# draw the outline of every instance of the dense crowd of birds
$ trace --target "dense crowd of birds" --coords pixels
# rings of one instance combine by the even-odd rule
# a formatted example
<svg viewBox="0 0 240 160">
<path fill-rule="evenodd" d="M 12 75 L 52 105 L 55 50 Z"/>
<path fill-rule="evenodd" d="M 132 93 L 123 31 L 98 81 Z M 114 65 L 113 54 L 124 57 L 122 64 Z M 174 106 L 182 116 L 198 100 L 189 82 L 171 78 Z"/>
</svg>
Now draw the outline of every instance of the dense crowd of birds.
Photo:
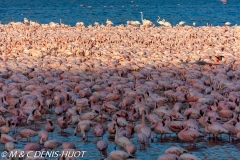
<svg viewBox="0 0 240 160">
<path fill-rule="evenodd" d="M 51 135 L 57 128 L 61 129 L 60 136 L 65 133 L 69 126 L 75 127 L 73 135 L 81 135 L 83 141 L 88 141 L 90 135 L 98 138 L 96 146 L 104 159 L 117 160 L 124 160 L 130 157 L 141 158 L 133 156 L 138 149 L 148 149 L 149 143 L 157 143 L 153 135 L 159 135 L 161 142 L 167 135 L 176 136 L 179 141 L 189 142 L 191 147 L 197 147 L 197 142 L 206 139 L 207 135 L 213 135 L 213 141 L 221 141 L 221 134 L 229 135 L 229 141 L 233 141 L 240 137 L 240 124 L 239 120 L 240 106 L 240 59 L 239 54 L 240 30 L 238 26 L 231 27 L 227 26 L 219 27 L 208 26 L 196 27 L 188 26 L 182 27 L 183 21 L 179 26 L 167 27 L 160 27 L 135 24 L 131 20 L 132 25 L 111 27 L 112 22 L 108 20 L 107 26 L 97 24 L 93 26 L 86 27 L 81 22 L 74 27 L 62 24 L 39 24 L 35 22 L 29 22 L 26 18 L 23 23 L 11 23 L 4 25 L 0 24 L 0 115 L 0 142 L 4 144 L 7 151 L 33 151 L 58 149 L 61 145 L 63 150 L 73 151 L 78 149 L 72 141 L 62 142 Z M 160 155 L 158 160 L 194 160 L 198 158 L 181 147 L 172 146 L 166 150 L 164 155 Z M 107 132 L 116 144 L 115 150 L 107 152 L 108 146 L 107 140 L 100 140 Z M 28 142 L 23 149 L 14 148 L 14 143 L 20 143 L 25 138 Z M 32 137 L 39 137 L 39 142 L 30 142 Z M 139 140 L 137 144 L 130 140 L 135 137 Z M 39 123 L 40 119 L 45 121 L 44 124 Z M 26 159 L 35 159 L 30 157 Z"/>
</svg>

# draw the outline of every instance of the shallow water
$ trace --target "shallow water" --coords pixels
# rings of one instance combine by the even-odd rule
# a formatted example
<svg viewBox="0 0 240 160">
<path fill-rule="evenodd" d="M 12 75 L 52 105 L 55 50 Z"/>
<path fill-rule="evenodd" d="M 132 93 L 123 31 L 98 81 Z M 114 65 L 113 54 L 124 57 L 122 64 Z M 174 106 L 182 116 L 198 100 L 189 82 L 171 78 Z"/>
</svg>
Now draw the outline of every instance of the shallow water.
<svg viewBox="0 0 240 160">
<path fill-rule="evenodd" d="M 40 23 L 59 22 L 61 18 L 63 24 L 75 25 L 77 21 L 82 21 L 87 25 L 92 24 L 96 21 L 105 24 L 107 18 L 112 21 L 115 25 L 122 24 L 126 24 L 126 21 L 131 20 L 136 20 L 141 21 L 140 12 L 141 10 L 144 14 L 144 19 L 148 19 L 157 25 L 157 18 L 159 16 L 174 25 L 183 20 L 185 21 L 187 25 L 192 25 L 193 22 L 196 22 L 196 26 L 201 26 L 207 23 L 214 25 L 222 25 L 227 21 L 231 22 L 231 25 L 240 24 L 240 0 L 229 0 L 225 5 L 219 0 L 203 0 L 199 1 L 193 0 L 153 0 L 149 1 L 143 0 L 123 0 L 119 1 L 111 0 L 106 1 L 104 0 L 90 0 L 86 1 L 82 0 L 63 0 L 59 1 L 55 0 L 47 0 L 35 1 L 23 0 L 1 0 L 0 7 L 0 21 L 5 24 L 11 21 L 23 21 L 24 16 L 30 20 L 36 21 Z"/>
<path fill-rule="evenodd" d="M 231 160 L 235 160 L 239 159 L 240 155 L 240 145 L 239 141 L 234 141 L 230 143 L 228 141 L 228 136 L 223 134 L 218 142 L 214 142 L 212 138 L 205 137 L 205 138 L 201 140 L 199 139 L 197 143 L 197 148 L 193 148 L 188 145 L 190 144 L 177 140 L 176 134 L 168 135 L 161 141 L 159 135 L 157 139 L 154 132 L 154 142 L 149 144 L 151 145 L 145 148 L 140 150 L 140 148 L 137 142 L 137 137 L 135 132 L 134 138 L 129 140 L 136 145 L 138 149 L 135 156 L 136 159 L 141 160 L 151 159 L 152 160 L 157 159 L 160 155 L 164 154 L 164 151 L 168 148 L 172 146 L 179 146 L 184 148 L 195 155 L 199 158 L 209 160 L 217 159 L 218 160 L 224 160 L 228 159 Z M 83 141 L 80 135 L 74 136 L 73 135 L 74 130 L 73 125 L 70 125 L 67 130 L 67 133 L 60 134 L 60 130 L 59 126 L 55 124 L 57 117 L 47 115 L 47 118 L 50 118 L 55 125 L 55 131 L 49 134 L 49 139 L 56 139 L 63 142 L 69 141 L 75 144 L 77 148 L 76 151 L 87 151 L 82 159 L 83 160 L 88 160 L 93 159 L 100 160 L 100 152 L 96 149 L 96 145 L 97 141 L 101 139 L 94 136 L 91 131 L 88 134 L 88 141 Z M 104 140 L 108 141 L 108 156 L 114 149 L 115 145 L 114 140 L 114 136 L 109 137 L 108 133 L 107 131 L 103 138 Z M 18 142 L 15 146 L 20 149 L 24 147 L 28 142 L 24 138 Z M 37 124 L 37 131 L 43 130 L 40 128 L 46 125 L 45 120 L 41 119 Z M 38 142 L 38 137 L 36 136 L 31 138 L 31 142 Z M 27 127 L 25 123 L 18 129 L 18 133 L 22 129 Z M 0 142 L 0 149 L 2 152 L 4 145 Z M 61 152 L 61 147 L 55 150 Z M 34 129 L 34 125 L 32 125 L 31 128 Z M 57 159 L 55 158 L 46 158 L 49 159 Z M 12 131 L 9 135 L 13 135 Z M 119 147 L 116 148 L 119 149 Z"/>
</svg>

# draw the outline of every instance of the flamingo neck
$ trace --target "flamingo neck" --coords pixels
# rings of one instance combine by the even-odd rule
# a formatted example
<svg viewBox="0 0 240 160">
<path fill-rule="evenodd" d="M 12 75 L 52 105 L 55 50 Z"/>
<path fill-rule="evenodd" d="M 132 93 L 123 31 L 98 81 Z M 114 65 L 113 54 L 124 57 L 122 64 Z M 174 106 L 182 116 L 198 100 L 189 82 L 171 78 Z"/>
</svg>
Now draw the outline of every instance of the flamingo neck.
<svg viewBox="0 0 240 160">
<path fill-rule="evenodd" d="M 149 114 L 147 110 L 143 110 L 146 111 L 146 115 L 148 116 Z"/>
<path fill-rule="evenodd" d="M 142 124 L 144 127 L 145 123 L 145 113 L 143 111 L 142 116 Z"/>
<path fill-rule="evenodd" d="M 237 107 L 238 106 L 239 107 L 240 106 L 239 99 L 236 99 L 235 103 Z"/>
<path fill-rule="evenodd" d="M 143 13 L 141 11 L 141 19 L 143 22 Z"/>
<path fill-rule="evenodd" d="M 187 125 L 184 129 L 185 132 L 188 128 L 188 127 Z"/>
<path fill-rule="evenodd" d="M 205 121 L 206 113 L 207 111 L 205 109 L 203 116 L 203 120 Z"/>
<path fill-rule="evenodd" d="M 226 123 L 230 123 L 236 119 L 235 115 L 236 117 L 236 114 L 234 112 L 233 115 L 232 119 L 231 119 Z"/>
<path fill-rule="evenodd" d="M 151 127 L 152 131 L 153 130 L 158 126 L 158 122 L 157 122 L 152 126 Z"/>
<path fill-rule="evenodd" d="M 49 125 L 52 126 L 53 126 L 53 123 L 50 121 L 48 121 Z"/>
<path fill-rule="evenodd" d="M 7 127 L 10 127 L 11 126 L 10 121 L 7 121 L 7 125 L 6 123 Z"/>
<path fill-rule="evenodd" d="M 85 138 L 86 136 L 85 131 L 81 129 L 82 138 Z"/>
<path fill-rule="evenodd" d="M 101 125 L 102 123 L 103 117 L 101 113 Z"/>
<path fill-rule="evenodd" d="M 116 123 L 115 128 L 116 129 L 115 136 L 115 142 L 118 137 L 118 133 L 119 129 Z"/>
</svg>

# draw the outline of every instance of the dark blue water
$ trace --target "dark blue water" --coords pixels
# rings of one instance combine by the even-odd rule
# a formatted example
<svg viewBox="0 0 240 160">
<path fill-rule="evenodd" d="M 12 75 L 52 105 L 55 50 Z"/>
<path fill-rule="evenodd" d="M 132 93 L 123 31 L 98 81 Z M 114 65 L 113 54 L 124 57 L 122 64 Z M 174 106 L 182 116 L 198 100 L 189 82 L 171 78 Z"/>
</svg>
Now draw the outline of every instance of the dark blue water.
<svg viewBox="0 0 240 160">
<path fill-rule="evenodd" d="M 115 25 L 122 24 L 126 24 L 126 21 L 131 20 L 136 20 L 141 21 L 140 12 L 141 10 L 144 14 L 144 19 L 148 19 L 156 24 L 157 16 L 159 16 L 172 24 L 176 24 L 181 20 L 185 21 L 187 25 L 191 25 L 195 21 L 197 26 L 201 26 L 207 23 L 214 25 L 222 25 L 227 21 L 231 22 L 231 25 L 240 24 L 240 0 L 228 0 L 226 4 L 224 4 L 219 0 L 132 0 L 134 1 L 128 0 L 1 0 L 0 5 L 0 19 L 1 23 L 5 24 L 11 21 L 22 21 L 25 17 L 31 20 L 36 21 L 39 23 L 48 23 L 51 21 L 60 23 L 59 22 L 61 18 L 63 24 L 68 24 L 72 26 L 76 24 L 76 22 L 81 21 L 87 25 L 92 24 L 96 21 L 105 24 L 107 18 L 112 21 Z"/>
</svg>

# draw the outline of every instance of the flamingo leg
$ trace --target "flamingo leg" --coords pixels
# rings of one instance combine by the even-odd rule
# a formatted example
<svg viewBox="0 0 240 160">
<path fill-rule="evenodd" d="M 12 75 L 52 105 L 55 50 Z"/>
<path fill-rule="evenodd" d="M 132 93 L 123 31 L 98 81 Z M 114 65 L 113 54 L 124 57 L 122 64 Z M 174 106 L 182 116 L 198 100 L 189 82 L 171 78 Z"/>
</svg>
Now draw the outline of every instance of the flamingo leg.
<svg viewBox="0 0 240 160">
<path fill-rule="evenodd" d="M 102 159 L 102 155 L 100 150 L 99 153 L 100 151 L 100 159 Z"/>
<path fill-rule="evenodd" d="M 60 135 L 62 136 L 63 130 L 61 129 Z"/>
<path fill-rule="evenodd" d="M 14 130 L 15 134 L 17 133 L 17 128 L 16 126 Z"/>
<path fill-rule="evenodd" d="M 194 141 L 194 148 L 197 148 L 196 143 L 196 141 Z"/>
</svg>

